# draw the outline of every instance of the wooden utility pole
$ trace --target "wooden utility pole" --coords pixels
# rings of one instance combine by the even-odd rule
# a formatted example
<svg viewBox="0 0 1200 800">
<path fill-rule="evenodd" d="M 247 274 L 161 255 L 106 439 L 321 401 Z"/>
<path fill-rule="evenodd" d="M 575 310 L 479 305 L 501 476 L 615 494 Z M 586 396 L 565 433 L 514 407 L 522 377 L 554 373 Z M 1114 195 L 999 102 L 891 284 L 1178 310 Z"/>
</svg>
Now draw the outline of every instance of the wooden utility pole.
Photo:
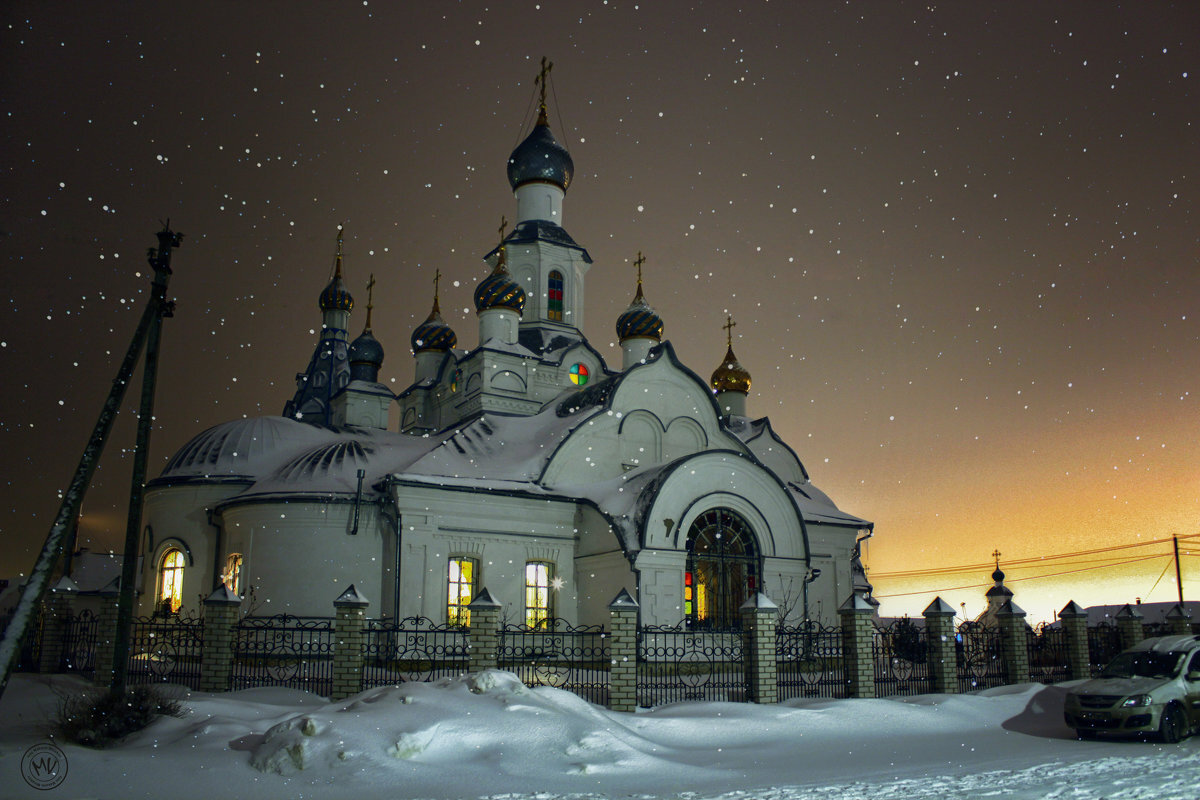
<svg viewBox="0 0 1200 800">
<path fill-rule="evenodd" d="M 60 507 L 9 623 L 0 638 L 0 697 L 4 692 L 20 652 L 20 644 L 49 584 L 51 576 L 62 553 L 64 540 L 76 517 L 108 437 L 149 330 L 161 313 L 156 289 L 147 305 L 132 338 L 72 479 L 64 494 Z M 163 232 L 173 238 L 177 247 L 179 235 L 171 232 L 165 224 Z M 166 285 L 164 279 L 162 288 L 164 293 Z M 155 282 L 160 279 L 156 271 Z"/>
</svg>

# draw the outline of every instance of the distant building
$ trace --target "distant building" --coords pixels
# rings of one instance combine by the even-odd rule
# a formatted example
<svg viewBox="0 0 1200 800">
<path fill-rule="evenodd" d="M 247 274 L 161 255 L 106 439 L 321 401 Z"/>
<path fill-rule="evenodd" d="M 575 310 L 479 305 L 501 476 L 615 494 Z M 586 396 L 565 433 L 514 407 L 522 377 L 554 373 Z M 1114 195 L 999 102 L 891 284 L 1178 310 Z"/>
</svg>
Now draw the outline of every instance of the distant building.
<svg viewBox="0 0 1200 800">
<path fill-rule="evenodd" d="M 811 482 L 802 460 L 765 419 L 748 416 L 751 375 L 733 354 L 732 323 L 698 307 L 699 324 L 727 323 L 727 351 L 708 382 L 679 360 L 643 290 L 640 256 L 633 301 L 613 314 L 623 362 L 611 367 L 582 333 L 590 255 L 564 228 L 564 198 L 573 176 L 574 162 L 547 125 L 544 95 L 537 124 L 508 160 L 508 176 L 516 201 L 516 224 L 484 258 L 490 272 L 473 292 L 478 318 L 478 344 L 465 350 L 441 315 L 436 280 L 429 317 L 412 332 L 413 382 L 396 396 L 378 380 L 385 352 L 373 332 L 370 300 L 362 333 L 350 341 L 351 310 L 340 231 L 331 279 L 318 298 L 323 323 L 316 349 L 282 415 L 233 420 L 202 432 L 178 451 L 147 489 L 142 611 L 192 609 L 221 582 L 246 597 L 254 614 L 328 615 L 331 600 L 351 583 L 372 602 L 371 616 L 425 616 L 439 622 L 466 622 L 468 605 L 484 585 L 506 608 L 508 621 L 538 624 L 551 616 L 589 624 L 607 620 L 607 604 L 625 587 L 640 602 L 643 623 L 721 626 L 731 623 L 744 600 L 763 589 L 797 621 L 807 613 L 829 621 L 854 589 L 869 593 L 855 544 L 873 525 L 842 510 Z M 426 280 L 396 275 L 414 291 Z"/>
</svg>

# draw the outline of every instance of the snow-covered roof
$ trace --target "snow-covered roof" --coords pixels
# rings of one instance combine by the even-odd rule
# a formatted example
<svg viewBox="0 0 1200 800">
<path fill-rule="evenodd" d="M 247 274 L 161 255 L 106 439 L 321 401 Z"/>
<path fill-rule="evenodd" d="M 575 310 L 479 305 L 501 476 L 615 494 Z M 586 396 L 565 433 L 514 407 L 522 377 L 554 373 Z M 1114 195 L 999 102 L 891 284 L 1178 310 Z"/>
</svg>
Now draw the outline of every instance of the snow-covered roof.
<svg viewBox="0 0 1200 800">
<path fill-rule="evenodd" d="M 872 523 L 840 510 L 826 494 L 811 483 L 800 484 L 788 483 L 788 490 L 800 509 L 803 520 L 807 523 L 839 525 L 860 528 L 871 528 Z"/>
</svg>

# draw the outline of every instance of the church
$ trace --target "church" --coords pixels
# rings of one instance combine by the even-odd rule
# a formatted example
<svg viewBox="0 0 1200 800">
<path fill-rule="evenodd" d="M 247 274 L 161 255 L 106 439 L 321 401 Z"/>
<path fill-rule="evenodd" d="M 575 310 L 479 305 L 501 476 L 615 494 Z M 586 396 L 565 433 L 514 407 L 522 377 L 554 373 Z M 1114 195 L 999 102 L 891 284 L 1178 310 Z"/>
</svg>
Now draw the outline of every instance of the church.
<svg viewBox="0 0 1200 800">
<path fill-rule="evenodd" d="M 178 451 L 150 484 L 145 498 L 141 613 L 191 613 L 221 583 L 244 598 L 242 613 L 329 616 L 332 600 L 352 584 L 370 603 L 373 618 L 424 616 L 438 623 L 469 624 L 468 604 L 485 588 L 502 607 L 506 624 L 603 624 L 611 601 L 623 588 L 638 601 L 642 624 L 717 629 L 736 624 L 740 605 L 763 591 L 792 625 L 806 618 L 833 622 L 839 605 L 855 590 L 870 592 L 857 556 L 874 525 L 841 510 L 814 485 L 798 454 L 746 406 L 752 378 L 733 353 L 730 319 L 725 320 L 729 348 L 708 381 L 680 361 L 642 287 L 640 253 L 632 303 L 611 312 L 622 351 L 621 365 L 609 365 L 583 334 L 587 278 L 594 260 L 565 228 L 564 203 L 574 170 L 572 157 L 548 127 L 543 69 L 538 121 L 508 159 L 507 176 L 516 200 L 515 224 L 483 258 L 489 272 L 473 292 L 479 327 L 475 346 L 465 348 L 440 313 L 436 278 L 430 314 L 411 334 L 412 381 L 397 395 L 379 381 L 385 351 L 373 334 L 370 287 L 362 331 L 352 340 L 354 300 L 347 286 L 340 230 L 331 278 L 317 298 L 323 325 L 314 351 L 281 415 L 237 419 L 203 431 Z"/>
</svg>

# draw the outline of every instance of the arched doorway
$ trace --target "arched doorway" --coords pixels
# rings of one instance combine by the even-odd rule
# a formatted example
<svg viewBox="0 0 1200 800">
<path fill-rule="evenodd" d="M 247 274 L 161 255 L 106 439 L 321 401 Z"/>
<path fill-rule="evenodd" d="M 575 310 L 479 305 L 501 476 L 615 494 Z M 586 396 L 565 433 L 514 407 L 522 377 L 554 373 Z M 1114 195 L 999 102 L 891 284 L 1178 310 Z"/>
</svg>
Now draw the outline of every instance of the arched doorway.
<svg viewBox="0 0 1200 800">
<path fill-rule="evenodd" d="M 727 628 L 737 626 L 739 607 L 759 589 L 759 552 L 752 529 L 740 515 L 726 508 L 715 508 L 701 514 L 690 526 L 686 542 L 687 555 L 684 579 L 685 618 L 689 626 L 697 628 Z"/>
</svg>

